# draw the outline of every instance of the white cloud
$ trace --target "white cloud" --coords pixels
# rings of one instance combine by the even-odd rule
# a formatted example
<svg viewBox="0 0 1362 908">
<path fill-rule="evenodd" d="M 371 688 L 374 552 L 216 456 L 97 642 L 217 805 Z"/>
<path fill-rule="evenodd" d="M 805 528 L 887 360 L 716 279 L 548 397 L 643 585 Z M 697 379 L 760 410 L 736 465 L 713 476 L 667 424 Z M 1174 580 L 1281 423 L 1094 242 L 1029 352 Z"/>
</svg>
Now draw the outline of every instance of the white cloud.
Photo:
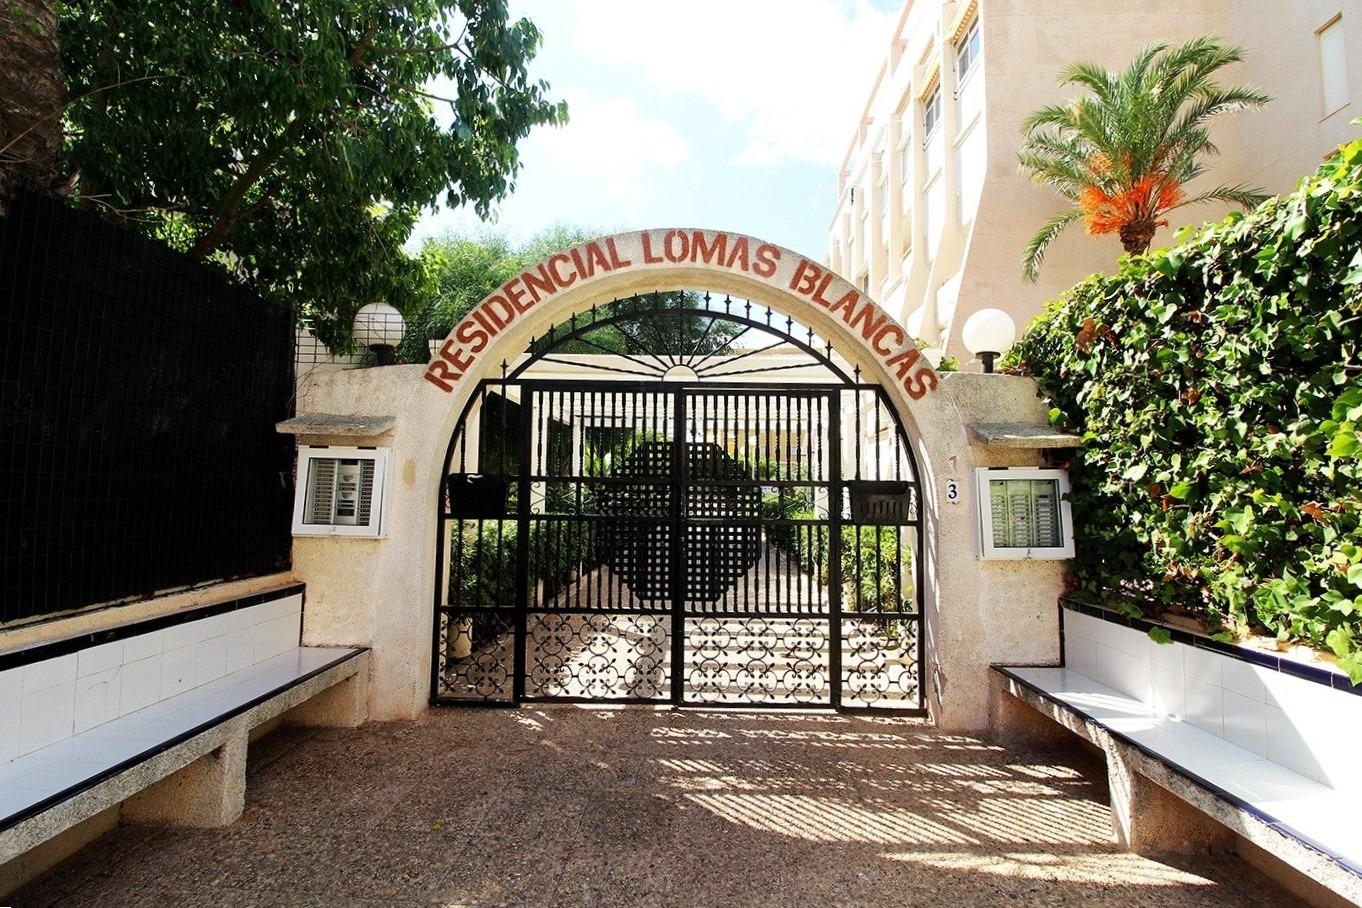
<svg viewBox="0 0 1362 908">
<path fill-rule="evenodd" d="M 746 143 L 736 158 L 742 163 L 760 164 L 796 161 L 838 164 L 852 136 L 856 117 L 890 41 L 898 12 L 875 10 L 867 0 L 789 0 L 761 2 L 734 0 L 695 0 L 666 4 L 631 0 L 598 0 L 576 5 L 576 47 L 590 60 L 626 65 L 663 92 L 678 96 L 695 96 L 717 108 L 722 116 L 744 130 Z"/>
<path fill-rule="evenodd" d="M 689 157 L 690 149 L 678 132 L 666 121 L 645 116 L 632 101 L 621 98 L 592 99 L 578 92 L 568 91 L 569 122 L 561 128 L 539 128 L 531 135 L 529 153 L 564 175 L 598 182 L 606 197 L 636 201 L 646 198 L 649 190 L 643 175 L 651 170 L 676 168 Z"/>
</svg>

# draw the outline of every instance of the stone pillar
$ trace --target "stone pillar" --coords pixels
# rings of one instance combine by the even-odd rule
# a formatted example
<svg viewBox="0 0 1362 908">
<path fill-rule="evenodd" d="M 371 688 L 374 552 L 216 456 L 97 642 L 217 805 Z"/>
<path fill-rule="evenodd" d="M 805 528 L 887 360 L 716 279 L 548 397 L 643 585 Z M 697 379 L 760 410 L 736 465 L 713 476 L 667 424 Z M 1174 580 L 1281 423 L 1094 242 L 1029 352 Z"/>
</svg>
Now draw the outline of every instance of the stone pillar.
<svg viewBox="0 0 1362 908">
<path fill-rule="evenodd" d="M 1233 849 L 1233 832 L 1134 769 L 1123 747 L 1109 744 L 1105 748 L 1110 792 L 1112 827 L 1118 846 L 1141 855 L 1182 854 Z"/>
<path fill-rule="evenodd" d="M 247 731 L 244 726 L 232 729 L 228 741 L 182 769 L 155 783 L 123 803 L 120 818 L 123 823 L 138 825 L 163 825 L 204 828 L 228 825 L 238 819 L 244 810 L 246 781 Z"/>
<path fill-rule="evenodd" d="M 368 671 L 366 662 L 364 667 L 354 675 L 316 695 L 285 713 L 283 717 L 285 723 L 291 725 L 352 728 L 362 725 L 368 718 Z"/>
</svg>

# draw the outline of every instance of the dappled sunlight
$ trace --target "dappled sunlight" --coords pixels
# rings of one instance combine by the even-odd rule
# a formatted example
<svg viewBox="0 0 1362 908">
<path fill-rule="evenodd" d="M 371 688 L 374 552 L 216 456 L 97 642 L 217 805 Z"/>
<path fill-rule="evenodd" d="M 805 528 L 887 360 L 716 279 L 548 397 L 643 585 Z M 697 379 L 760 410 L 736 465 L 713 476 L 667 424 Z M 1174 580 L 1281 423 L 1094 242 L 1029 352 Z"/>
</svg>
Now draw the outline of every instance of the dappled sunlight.
<svg viewBox="0 0 1362 908">
<path fill-rule="evenodd" d="M 821 843 L 907 844 L 911 845 L 978 844 L 978 839 L 906 808 L 875 808 L 849 799 L 787 794 L 689 794 L 687 800 L 705 808 L 716 816 L 755 830 Z"/>
<path fill-rule="evenodd" d="M 1214 886 L 1213 881 L 1186 871 L 1126 852 L 1104 853 L 1080 852 L 1004 853 L 984 854 L 956 851 L 905 851 L 882 853 L 882 858 L 910 863 L 923 867 L 1007 877 L 1078 884 L 1108 884 L 1117 879 L 1127 885 L 1156 886 Z"/>
<path fill-rule="evenodd" d="M 1107 810 L 1096 803 L 1056 798 L 1013 797 L 1009 798 L 985 798 L 973 803 L 954 801 L 936 804 L 941 815 L 956 825 L 973 831 L 980 837 L 1001 842 L 1030 842 L 1044 844 L 1104 845 L 1110 840 L 1111 832 Z"/>
<path fill-rule="evenodd" d="M 247 815 L 228 830 L 149 838 L 136 827 L 122 827 L 104 851 L 72 870 L 59 904 L 123 904 L 149 880 L 173 893 L 203 896 L 166 904 L 235 904 L 250 901 L 263 873 L 310 904 L 583 905 L 862 905 L 872 908 L 909 906 L 1153 904 L 1170 908 L 1283 908 L 1294 904 L 1245 866 L 1216 855 L 1179 858 L 1175 867 L 1115 850 L 1100 764 L 1077 755 L 1018 753 L 969 735 L 943 733 L 915 719 L 868 723 L 854 717 L 538 706 L 519 710 L 443 710 L 414 725 L 378 724 L 328 737 L 299 732 L 251 773 Z M 118 883 L 101 870 L 114 865 L 130 869 Z"/>
</svg>

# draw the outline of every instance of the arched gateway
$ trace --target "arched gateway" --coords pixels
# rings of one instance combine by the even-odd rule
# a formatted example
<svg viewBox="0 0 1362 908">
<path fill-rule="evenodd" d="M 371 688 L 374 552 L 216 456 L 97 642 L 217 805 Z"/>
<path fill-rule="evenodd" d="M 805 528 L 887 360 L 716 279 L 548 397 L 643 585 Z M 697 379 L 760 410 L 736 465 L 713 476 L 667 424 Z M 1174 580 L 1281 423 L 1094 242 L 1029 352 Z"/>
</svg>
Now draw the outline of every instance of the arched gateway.
<svg viewBox="0 0 1362 908">
<path fill-rule="evenodd" d="M 493 703 L 562 700 L 925 710 L 923 622 L 925 487 L 912 441 L 913 407 L 924 406 L 939 382 L 905 329 L 854 286 L 791 251 L 737 234 L 672 228 L 605 237 L 549 257 L 493 293 L 453 330 L 423 374 L 431 393 L 451 396 L 449 435 L 438 507 L 431 683 L 432 701 Z"/>
</svg>

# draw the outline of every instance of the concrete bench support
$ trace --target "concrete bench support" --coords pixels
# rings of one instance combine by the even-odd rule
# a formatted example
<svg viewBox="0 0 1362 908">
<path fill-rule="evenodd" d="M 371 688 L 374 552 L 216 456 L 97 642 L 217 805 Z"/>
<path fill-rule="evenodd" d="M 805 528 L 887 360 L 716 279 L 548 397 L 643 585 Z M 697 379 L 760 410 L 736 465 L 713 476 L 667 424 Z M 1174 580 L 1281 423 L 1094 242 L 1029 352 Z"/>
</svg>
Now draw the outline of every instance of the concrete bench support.
<svg viewBox="0 0 1362 908">
<path fill-rule="evenodd" d="M 290 710 L 282 716 L 284 724 L 299 726 L 348 728 L 360 727 L 368 719 L 368 672 L 364 671 L 353 675 Z"/>
<path fill-rule="evenodd" d="M 1007 746 L 1022 749 L 1055 749 L 1069 746 L 1072 742 L 1071 734 L 1087 737 L 1079 722 L 1072 728 L 1062 713 L 1043 713 L 1020 698 L 1022 687 L 1013 680 L 995 672 L 989 672 L 990 693 L 989 704 L 990 730 L 995 740 Z"/>
<path fill-rule="evenodd" d="M 123 823 L 206 828 L 228 825 L 240 817 L 244 809 L 246 784 L 247 735 L 243 727 L 219 747 L 132 797 L 122 805 L 120 818 Z"/>
<path fill-rule="evenodd" d="M 1148 856 L 1212 852 L 1236 854 L 1309 903 L 1321 907 L 1362 906 L 1362 877 L 1281 824 L 1233 800 L 1207 779 L 1214 779 L 1213 768 L 1202 778 L 1151 749 L 1128 740 L 1129 729 L 1141 723 L 1138 703 L 1123 704 L 1124 696 L 1112 689 L 1085 706 L 1093 715 L 1078 710 L 1045 685 L 1065 684 L 1064 691 L 1083 690 L 1071 677 L 1066 682 L 1053 676 L 1062 669 L 994 667 L 990 674 L 990 714 L 992 735 L 1001 743 L 1025 749 L 1073 742 L 1072 734 L 1101 752 L 1107 769 L 1114 839 L 1121 848 Z M 1027 684 L 1014 675 L 1031 677 Z"/>
<path fill-rule="evenodd" d="M 1142 855 L 1188 854 L 1202 852 L 1229 852 L 1234 850 L 1234 837 L 1228 828 L 1215 821 L 1136 769 L 1124 751 L 1113 748 L 1105 750 L 1113 830 L 1117 846 Z"/>
</svg>

